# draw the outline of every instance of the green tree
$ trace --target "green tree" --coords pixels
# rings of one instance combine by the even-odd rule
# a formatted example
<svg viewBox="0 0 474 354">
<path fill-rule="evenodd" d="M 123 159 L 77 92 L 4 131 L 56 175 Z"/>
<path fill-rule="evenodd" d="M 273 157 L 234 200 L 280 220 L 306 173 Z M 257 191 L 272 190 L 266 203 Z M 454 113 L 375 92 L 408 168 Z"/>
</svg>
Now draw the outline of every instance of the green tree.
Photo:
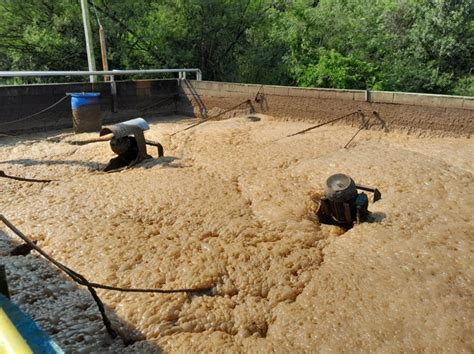
<svg viewBox="0 0 474 354">
<path fill-rule="evenodd" d="M 33 0 L 29 1 L 11 0 L 0 3 L 0 59 L 1 70 L 46 70 L 50 69 L 79 70 L 87 68 L 87 62 L 82 59 L 86 57 L 84 49 L 84 36 L 77 36 L 77 33 L 82 33 L 82 26 L 80 20 L 80 6 L 74 1 L 46 1 Z"/>
<path fill-rule="evenodd" d="M 140 68 L 201 67 L 205 79 L 275 84 L 466 94 L 472 94 L 472 76 L 474 45 L 474 1 L 468 0 L 252 0 L 88 0 L 91 6 L 96 58 L 100 58 L 96 13 L 106 30 L 108 49 L 109 67 L 113 69 Z M 0 70 L 85 70 L 87 65 L 79 0 L 5 0 L 0 3 Z M 39 82 L 46 79 L 27 80 Z"/>
<path fill-rule="evenodd" d="M 370 2 L 355 0 L 322 0 L 315 6 L 310 0 L 296 0 L 282 20 L 286 26 L 285 34 L 289 49 L 285 58 L 292 73 L 294 81 L 302 85 L 327 86 L 343 88 L 363 88 L 444 93 L 451 92 L 459 79 L 467 75 L 473 65 L 473 2 L 466 0 L 432 0 L 428 1 L 402 0 L 383 0 Z"/>
</svg>

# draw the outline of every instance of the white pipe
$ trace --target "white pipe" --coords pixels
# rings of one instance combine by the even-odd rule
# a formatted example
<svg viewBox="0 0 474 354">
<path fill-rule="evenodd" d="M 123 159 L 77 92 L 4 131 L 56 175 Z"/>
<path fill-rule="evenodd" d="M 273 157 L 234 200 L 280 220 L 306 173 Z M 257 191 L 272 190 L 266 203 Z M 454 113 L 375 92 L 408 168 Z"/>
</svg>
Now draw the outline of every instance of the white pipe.
<svg viewBox="0 0 474 354">
<path fill-rule="evenodd" d="M 0 71 L 0 77 L 33 77 L 56 76 L 78 76 L 101 75 L 99 76 L 108 75 L 112 75 L 117 76 L 121 75 L 142 74 L 169 73 L 191 72 L 196 73 L 196 79 L 198 80 L 202 79 L 202 73 L 200 69 L 194 68 L 189 69 L 157 69 L 135 70 L 120 70 L 98 71 Z"/>
<path fill-rule="evenodd" d="M 83 21 L 84 30 L 85 36 L 88 65 L 89 71 L 91 72 L 96 70 L 92 35 L 90 23 L 89 18 L 89 13 L 87 0 L 81 0 L 81 5 Z M 93 83 L 97 81 L 97 78 L 91 74 L 90 78 L 90 82 Z"/>
</svg>

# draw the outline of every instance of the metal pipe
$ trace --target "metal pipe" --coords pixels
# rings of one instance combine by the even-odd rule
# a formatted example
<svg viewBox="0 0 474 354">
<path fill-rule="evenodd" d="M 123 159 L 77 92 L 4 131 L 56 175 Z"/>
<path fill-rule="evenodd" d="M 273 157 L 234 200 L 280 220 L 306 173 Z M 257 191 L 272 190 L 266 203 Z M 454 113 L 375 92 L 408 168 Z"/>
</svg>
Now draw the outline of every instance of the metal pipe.
<svg viewBox="0 0 474 354">
<path fill-rule="evenodd" d="M 96 71 L 0 71 L 0 77 L 35 77 L 58 76 L 78 76 L 101 75 L 99 76 L 107 75 L 111 75 L 118 76 L 122 75 L 143 74 L 173 73 L 184 73 L 188 72 L 196 74 L 196 80 L 202 80 L 202 73 L 200 69 L 194 68 L 190 69 L 156 69 L 134 70 L 118 70 Z"/>
<path fill-rule="evenodd" d="M 81 0 L 81 5 L 83 21 L 84 30 L 85 36 L 88 65 L 89 71 L 91 72 L 96 70 L 92 35 L 90 23 L 89 19 L 89 15 L 88 4 L 86 0 Z M 97 78 L 91 74 L 90 78 L 90 82 L 93 83 L 97 81 Z"/>
</svg>

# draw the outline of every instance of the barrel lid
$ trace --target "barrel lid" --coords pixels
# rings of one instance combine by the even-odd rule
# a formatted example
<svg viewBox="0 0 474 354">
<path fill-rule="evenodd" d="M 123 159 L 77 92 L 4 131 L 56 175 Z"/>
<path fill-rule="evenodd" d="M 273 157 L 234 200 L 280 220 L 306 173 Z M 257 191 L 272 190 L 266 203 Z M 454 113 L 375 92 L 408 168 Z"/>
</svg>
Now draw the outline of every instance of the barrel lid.
<svg viewBox="0 0 474 354">
<path fill-rule="evenodd" d="M 72 92 L 67 94 L 73 97 L 97 97 L 101 95 L 101 93 L 99 92 Z"/>
</svg>

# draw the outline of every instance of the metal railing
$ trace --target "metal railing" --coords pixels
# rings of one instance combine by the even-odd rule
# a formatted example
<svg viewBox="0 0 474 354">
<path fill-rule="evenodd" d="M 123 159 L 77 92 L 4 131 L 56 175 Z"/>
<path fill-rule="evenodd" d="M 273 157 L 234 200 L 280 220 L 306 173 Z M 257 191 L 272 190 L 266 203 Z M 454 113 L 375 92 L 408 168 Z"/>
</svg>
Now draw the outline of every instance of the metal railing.
<svg viewBox="0 0 474 354">
<path fill-rule="evenodd" d="M 196 80 L 202 80 L 202 73 L 200 69 L 194 68 L 189 69 L 155 69 L 133 70 L 120 70 L 98 71 L 0 71 L 0 77 L 35 77 L 58 76 L 110 76 L 112 82 L 115 76 L 119 76 L 139 74 L 148 74 L 171 73 L 178 73 L 180 79 L 186 79 L 186 73 L 195 73 L 196 77 Z"/>
<path fill-rule="evenodd" d="M 183 69 L 155 69 L 133 70 L 119 70 L 97 71 L 0 71 L 0 77 L 40 77 L 63 76 L 63 77 L 70 76 L 104 76 L 104 82 L 110 82 L 110 87 L 112 99 L 112 112 L 118 112 L 117 89 L 115 80 L 115 76 L 121 76 L 139 74 L 149 74 L 178 73 L 179 80 L 186 80 L 186 73 L 195 73 L 196 80 L 201 81 L 202 79 L 202 73 L 200 69 L 194 68 L 187 69 L 181 68 Z"/>
</svg>

